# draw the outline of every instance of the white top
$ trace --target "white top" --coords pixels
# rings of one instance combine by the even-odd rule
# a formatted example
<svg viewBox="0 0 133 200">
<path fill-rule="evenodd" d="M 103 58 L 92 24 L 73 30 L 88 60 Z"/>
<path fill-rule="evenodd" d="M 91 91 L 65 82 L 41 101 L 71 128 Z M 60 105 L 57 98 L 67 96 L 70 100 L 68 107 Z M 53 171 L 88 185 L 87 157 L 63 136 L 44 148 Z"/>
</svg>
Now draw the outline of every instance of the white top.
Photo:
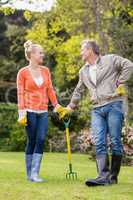
<svg viewBox="0 0 133 200">
<path fill-rule="evenodd" d="M 26 109 L 26 111 L 31 112 L 37 113 L 41 113 L 48 112 L 47 110 L 38 110 Z"/>
<path fill-rule="evenodd" d="M 90 65 L 89 68 L 90 77 L 92 82 L 96 85 L 96 69 L 97 67 L 95 63 L 94 65 Z"/>
<path fill-rule="evenodd" d="M 43 83 L 43 79 L 41 75 L 40 77 L 36 78 L 34 78 L 35 83 L 39 86 Z"/>
</svg>

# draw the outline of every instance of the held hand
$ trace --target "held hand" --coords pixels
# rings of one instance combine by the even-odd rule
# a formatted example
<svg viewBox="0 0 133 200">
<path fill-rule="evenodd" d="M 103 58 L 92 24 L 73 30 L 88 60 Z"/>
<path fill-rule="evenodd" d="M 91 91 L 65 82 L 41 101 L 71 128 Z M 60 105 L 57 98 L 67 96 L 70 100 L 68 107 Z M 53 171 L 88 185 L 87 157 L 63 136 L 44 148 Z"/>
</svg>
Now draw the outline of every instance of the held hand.
<svg viewBox="0 0 133 200">
<path fill-rule="evenodd" d="M 60 113 L 59 117 L 60 119 L 69 118 L 70 114 L 71 115 L 73 111 L 70 107 L 64 107 L 63 111 Z"/>
<path fill-rule="evenodd" d="M 125 96 L 126 94 L 126 89 L 124 85 L 125 84 L 119 84 L 119 85 L 116 90 L 117 94 L 121 96 Z"/>
<path fill-rule="evenodd" d="M 27 114 L 25 110 L 19 110 L 19 114 L 18 123 L 21 125 L 26 126 L 27 124 Z"/>
<path fill-rule="evenodd" d="M 64 107 L 59 104 L 58 103 L 54 109 L 54 113 L 55 112 L 59 114 L 64 110 Z"/>
<path fill-rule="evenodd" d="M 65 117 L 70 115 L 73 111 L 69 106 L 65 107 L 62 106 L 58 104 L 54 110 L 55 113 L 56 111 L 59 115 L 59 118 L 60 120 L 65 118 Z"/>
</svg>

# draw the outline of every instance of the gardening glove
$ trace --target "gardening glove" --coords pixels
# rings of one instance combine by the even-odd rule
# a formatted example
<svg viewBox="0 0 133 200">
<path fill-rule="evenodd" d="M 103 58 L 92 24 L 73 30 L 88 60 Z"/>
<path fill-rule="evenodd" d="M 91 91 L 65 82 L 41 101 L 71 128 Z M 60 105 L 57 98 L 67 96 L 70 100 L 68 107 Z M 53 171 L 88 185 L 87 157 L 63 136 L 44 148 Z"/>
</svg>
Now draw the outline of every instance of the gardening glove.
<svg viewBox="0 0 133 200">
<path fill-rule="evenodd" d="M 121 96 L 125 96 L 126 94 L 126 89 L 124 85 L 125 84 L 119 84 L 116 90 L 117 94 Z"/>
<path fill-rule="evenodd" d="M 57 104 L 54 109 L 54 113 L 55 112 L 59 114 L 64 110 L 64 107 L 59 104 Z"/>
<path fill-rule="evenodd" d="M 59 118 L 62 119 L 69 118 L 70 114 L 71 115 L 73 111 L 69 106 L 65 107 L 64 107 L 63 111 L 60 113 Z"/>
<path fill-rule="evenodd" d="M 68 107 L 64 107 L 58 104 L 55 108 L 54 111 L 55 112 L 59 114 L 59 118 L 60 120 L 67 116 L 68 114 L 69 116 L 72 111 L 72 109 Z"/>
<path fill-rule="evenodd" d="M 18 115 L 19 113 L 18 123 L 21 125 L 26 126 L 27 124 L 27 114 L 25 110 L 19 110 Z"/>
</svg>

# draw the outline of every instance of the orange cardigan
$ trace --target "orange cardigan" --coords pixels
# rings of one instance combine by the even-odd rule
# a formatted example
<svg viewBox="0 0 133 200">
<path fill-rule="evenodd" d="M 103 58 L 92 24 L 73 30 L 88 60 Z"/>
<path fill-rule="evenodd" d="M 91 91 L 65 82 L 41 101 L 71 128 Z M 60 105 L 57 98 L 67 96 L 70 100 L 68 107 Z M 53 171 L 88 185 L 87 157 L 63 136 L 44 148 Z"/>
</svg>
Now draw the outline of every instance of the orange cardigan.
<svg viewBox="0 0 133 200">
<path fill-rule="evenodd" d="M 39 86 L 36 84 L 27 66 L 20 69 L 17 75 L 17 89 L 18 105 L 18 109 L 22 109 L 21 110 L 25 109 L 42 110 L 47 110 L 48 108 L 48 106 L 49 98 L 53 106 L 56 106 L 58 102 L 57 101 L 56 95 L 52 85 L 51 76 L 50 72 L 48 68 L 43 66 L 40 66 L 42 76 L 44 80 L 44 82 Z"/>
</svg>

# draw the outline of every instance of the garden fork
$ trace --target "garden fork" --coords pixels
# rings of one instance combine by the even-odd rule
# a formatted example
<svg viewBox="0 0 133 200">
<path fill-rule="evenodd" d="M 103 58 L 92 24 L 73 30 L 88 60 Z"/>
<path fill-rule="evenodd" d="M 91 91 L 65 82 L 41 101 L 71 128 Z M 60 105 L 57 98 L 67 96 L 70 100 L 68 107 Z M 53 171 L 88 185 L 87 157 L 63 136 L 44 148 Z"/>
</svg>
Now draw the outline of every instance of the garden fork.
<svg viewBox="0 0 133 200">
<path fill-rule="evenodd" d="M 74 179 L 72 180 L 77 179 L 77 173 L 73 171 L 72 166 L 71 156 L 71 152 L 70 137 L 69 130 L 70 118 L 66 121 L 65 119 L 64 122 L 66 133 L 67 148 L 67 153 L 69 165 L 69 169 L 67 173 L 66 174 L 66 179 L 72 179 L 70 178 Z"/>
</svg>

